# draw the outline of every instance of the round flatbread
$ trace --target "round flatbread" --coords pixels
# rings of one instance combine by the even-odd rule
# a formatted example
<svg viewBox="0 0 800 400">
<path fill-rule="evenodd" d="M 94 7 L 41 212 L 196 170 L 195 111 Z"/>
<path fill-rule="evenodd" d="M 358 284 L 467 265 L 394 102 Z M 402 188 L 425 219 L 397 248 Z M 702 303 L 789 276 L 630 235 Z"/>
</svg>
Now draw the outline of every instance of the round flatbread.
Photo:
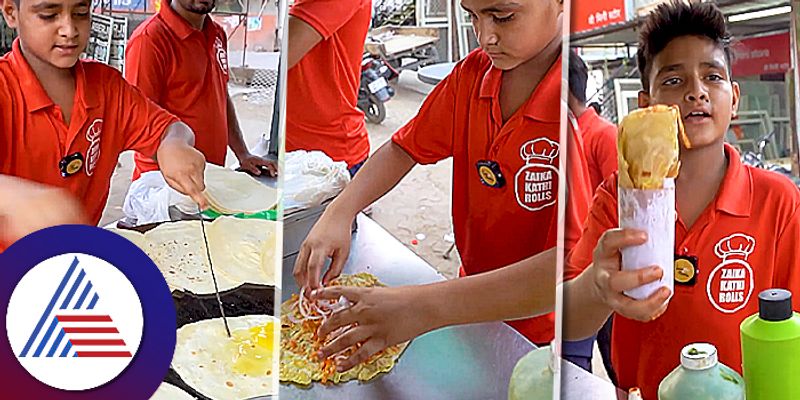
<svg viewBox="0 0 800 400">
<path fill-rule="evenodd" d="M 215 293 L 215 289 L 211 273 L 200 221 L 182 221 L 162 224 L 146 233 L 145 237 L 150 241 L 152 250 L 151 257 L 155 262 L 164 275 L 168 283 L 172 286 L 185 289 L 197 294 Z M 217 273 L 217 281 L 220 292 L 237 287 L 240 283 L 228 280 L 223 274 Z M 206 234 L 210 243 L 213 239 Z M 207 223 L 206 227 L 208 231 L 210 223 Z M 215 263 L 215 268 L 219 267 Z"/>
<path fill-rule="evenodd" d="M 276 285 L 275 277 L 278 257 L 276 252 L 277 238 L 281 231 L 281 224 L 273 221 L 257 219 L 239 219 L 227 217 L 221 217 L 206 226 L 212 260 L 216 271 L 220 271 L 226 279 L 232 282 L 261 284 L 266 285 Z"/>
<path fill-rule="evenodd" d="M 323 344 L 316 336 L 316 332 L 323 319 L 304 319 L 300 304 L 301 295 L 293 294 L 291 298 L 281 304 L 281 341 L 280 380 L 305 386 L 317 381 L 324 384 L 331 383 L 336 384 L 352 380 L 369 381 L 381 373 L 388 372 L 395 366 L 398 359 L 407 346 L 408 342 L 389 347 L 373 355 L 364 362 L 344 372 L 335 371 L 335 357 L 324 360 L 317 359 L 315 355 Z M 330 285 L 365 287 L 384 286 L 374 275 L 363 272 L 352 275 L 342 275 L 332 281 Z M 352 354 L 355 350 L 355 346 L 343 351 L 347 355 Z M 329 336 L 328 341 L 333 340 Z"/>
<path fill-rule="evenodd" d="M 205 320 L 181 327 L 177 332 L 177 344 L 172 363 L 173 368 L 187 384 L 201 394 L 215 400 L 244 399 L 277 394 L 278 386 L 279 357 L 277 340 L 279 333 L 280 323 L 277 318 L 265 315 L 254 315 L 227 319 L 233 337 L 228 339 L 222 319 Z"/>
<path fill-rule="evenodd" d="M 151 244 L 148 242 L 143 234 L 139 232 L 127 229 L 109 228 L 109 230 L 120 236 L 121 236 L 130 241 L 145 252 L 146 254 L 150 255 L 151 248 Z"/>
<path fill-rule="evenodd" d="M 224 214 L 235 214 L 240 213 L 251 214 L 272 209 L 277 205 L 278 193 L 276 189 L 259 182 L 254 178 L 245 173 L 213 165 L 207 165 L 205 173 L 205 181 L 206 187 L 205 194 L 212 208 Z"/>
<path fill-rule="evenodd" d="M 154 394 L 149 400 L 196 400 L 195 398 L 184 391 L 170 384 L 166 383 L 162 383 Z"/>
</svg>

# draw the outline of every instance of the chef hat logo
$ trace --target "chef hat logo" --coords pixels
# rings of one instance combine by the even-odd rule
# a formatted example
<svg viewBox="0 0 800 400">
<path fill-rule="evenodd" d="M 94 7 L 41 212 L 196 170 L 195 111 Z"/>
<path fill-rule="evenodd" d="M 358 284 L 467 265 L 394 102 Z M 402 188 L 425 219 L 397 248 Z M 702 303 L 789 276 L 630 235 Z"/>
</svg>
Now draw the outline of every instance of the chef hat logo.
<svg viewBox="0 0 800 400">
<path fill-rule="evenodd" d="M 546 138 L 540 138 L 525 143 L 520 150 L 520 157 L 527 162 L 537 159 L 547 161 L 550 165 L 557 156 L 558 158 L 559 150 L 559 143 Z"/>
<path fill-rule="evenodd" d="M 715 253 L 719 258 L 724 259 L 734 255 L 742 256 L 746 259 L 754 250 L 756 243 L 755 239 L 747 235 L 740 233 L 735 233 L 719 241 L 715 247 Z"/>
</svg>

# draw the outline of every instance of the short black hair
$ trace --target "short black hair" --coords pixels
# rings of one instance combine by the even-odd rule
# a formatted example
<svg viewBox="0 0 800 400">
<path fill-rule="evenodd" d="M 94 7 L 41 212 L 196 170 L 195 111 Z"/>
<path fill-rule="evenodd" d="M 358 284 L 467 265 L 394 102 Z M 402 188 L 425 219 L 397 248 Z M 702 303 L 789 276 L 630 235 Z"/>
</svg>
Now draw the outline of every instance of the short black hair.
<svg viewBox="0 0 800 400">
<path fill-rule="evenodd" d="M 637 62 L 644 91 L 649 91 L 650 87 L 649 76 L 651 71 L 653 59 L 674 39 L 685 36 L 700 36 L 708 38 L 724 51 L 727 63 L 730 69 L 731 58 L 730 49 L 731 37 L 728 31 L 724 14 L 714 3 L 688 3 L 683 0 L 673 0 L 661 4 L 649 14 L 642 27 L 639 36 L 639 47 L 637 53 Z"/>
<path fill-rule="evenodd" d="M 588 69 L 582 58 L 574 51 L 570 50 L 569 52 L 568 81 L 570 94 L 578 100 L 582 104 L 586 104 L 586 95 L 588 76 Z"/>
</svg>

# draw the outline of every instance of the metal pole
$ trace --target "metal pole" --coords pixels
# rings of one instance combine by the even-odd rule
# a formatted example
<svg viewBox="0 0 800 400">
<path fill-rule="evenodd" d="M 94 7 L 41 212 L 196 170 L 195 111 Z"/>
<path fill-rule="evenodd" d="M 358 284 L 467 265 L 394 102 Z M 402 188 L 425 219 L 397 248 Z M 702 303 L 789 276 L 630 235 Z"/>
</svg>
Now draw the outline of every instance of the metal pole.
<svg viewBox="0 0 800 400">
<path fill-rule="evenodd" d="M 244 44 L 242 56 L 242 67 L 246 69 L 247 40 L 248 42 L 248 26 L 249 18 L 250 4 L 250 0 L 246 0 L 246 9 L 244 14 L 245 18 L 244 23 Z M 267 1 L 263 0 L 261 1 Z"/>
<path fill-rule="evenodd" d="M 791 68 L 792 89 L 793 98 L 788 102 L 790 105 L 790 125 L 793 131 L 792 140 L 792 172 L 796 177 L 800 172 L 800 117 L 798 114 L 800 110 L 796 103 L 800 97 L 800 88 L 798 87 L 800 82 L 800 74 L 798 66 L 798 47 L 800 44 L 798 40 L 798 12 L 800 12 L 800 1 L 791 1 L 792 8 L 791 17 L 790 39 L 791 47 Z"/>
</svg>

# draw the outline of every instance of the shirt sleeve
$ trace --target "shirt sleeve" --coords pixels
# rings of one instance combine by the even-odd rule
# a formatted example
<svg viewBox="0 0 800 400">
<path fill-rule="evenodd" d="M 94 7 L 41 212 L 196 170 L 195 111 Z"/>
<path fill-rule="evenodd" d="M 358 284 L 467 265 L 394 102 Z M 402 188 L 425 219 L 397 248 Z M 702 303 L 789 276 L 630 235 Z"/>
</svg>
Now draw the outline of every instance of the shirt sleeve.
<svg viewBox="0 0 800 400">
<path fill-rule="evenodd" d="M 588 208 L 591 203 L 593 190 L 585 154 L 585 149 L 580 132 L 576 132 L 570 125 L 567 131 L 568 135 L 567 170 L 567 204 L 565 210 L 564 248 L 566 255 L 576 245 L 580 238 L 583 225 L 588 213 Z"/>
<path fill-rule="evenodd" d="M 166 69 L 167 61 L 165 57 L 154 43 L 150 37 L 145 34 L 141 34 L 131 39 L 127 46 L 126 52 L 125 79 L 131 84 L 135 86 L 145 95 L 150 99 L 158 104 L 162 104 L 162 97 L 164 94 L 168 74 Z"/>
<path fill-rule="evenodd" d="M 618 169 L 617 146 L 617 130 L 615 126 L 611 125 L 601 131 L 595 139 L 596 141 L 594 148 L 595 152 L 594 157 L 598 164 L 599 171 L 604 178 L 609 176 Z"/>
<path fill-rule="evenodd" d="M 419 164 L 432 164 L 452 156 L 455 124 L 454 120 L 457 95 L 457 90 L 462 62 L 455 67 L 452 73 L 439 83 L 425 99 L 417 115 L 394 134 L 392 140 L 401 147 Z"/>
<path fill-rule="evenodd" d="M 348 22 L 362 7 L 371 6 L 371 2 L 367 0 L 299 0 L 294 3 L 289 12 L 291 16 L 301 19 L 308 24 L 320 34 L 324 40 L 328 39 Z"/>
<path fill-rule="evenodd" d="M 618 226 L 616 190 L 616 177 L 605 181 L 597 190 L 582 231 L 580 238 L 574 248 L 568 254 L 564 270 L 564 281 L 575 278 L 592 263 L 594 249 L 603 233 Z"/>
<path fill-rule="evenodd" d="M 149 99 L 138 89 L 116 75 L 113 84 L 115 96 L 114 100 L 118 106 L 118 118 L 120 122 L 119 126 L 125 138 L 124 149 L 137 151 L 148 157 L 154 156 L 161 141 L 163 134 L 170 125 L 180 120 L 178 118 L 161 108 Z"/>
<path fill-rule="evenodd" d="M 797 245 L 800 241 L 800 207 L 795 209 L 782 233 L 781 232 L 776 242 L 776 259 L 774 263 L 777 270 L 775 278 L 774 286 L 778 288 L 783 288 L 793 293 L 793 310 L 800 312 L 800 247 Z"/>
</svg>

